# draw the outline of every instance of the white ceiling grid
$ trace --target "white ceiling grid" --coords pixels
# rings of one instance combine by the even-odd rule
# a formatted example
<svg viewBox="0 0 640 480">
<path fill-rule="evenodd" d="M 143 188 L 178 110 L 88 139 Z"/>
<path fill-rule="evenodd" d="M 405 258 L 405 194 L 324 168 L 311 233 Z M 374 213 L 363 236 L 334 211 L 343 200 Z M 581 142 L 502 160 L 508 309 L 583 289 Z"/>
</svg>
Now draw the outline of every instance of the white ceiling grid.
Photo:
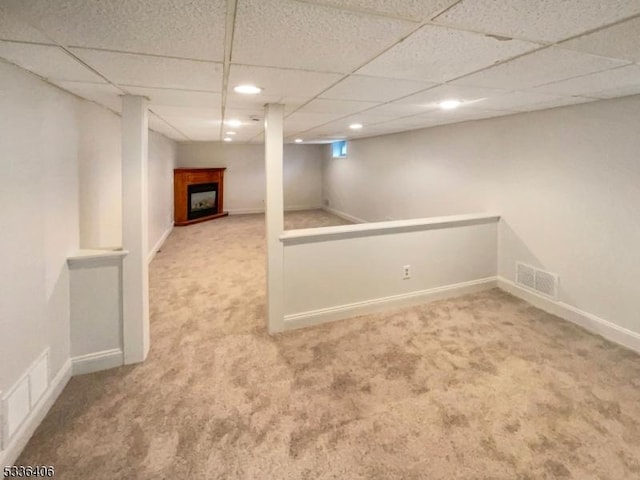
<svg viewBox="0 0 640 480">
<path fill-rule="evenodd" d="M 235 141 L 262 141 L 263 104 L 273 102 L 285 104 L 285 133 L 289 142 L 298 136 L 309 142 L 370 136 L 640 93 L 640 0 L 414 0 L 30 0 L 3 0 L 0 10 L 0 58 L 24 68 L 77 95 L 120 112 L 121 94 L 144 95 L 150 99 L 150 127 L 178 141 L 221 141 L 220 135 L 233 128 Z M 250 97 L 237 94 L 231 89 L 242 82 L 263 87 L 262 94 Z M 445 112 L 437 108 L 439 102 L 450 97 L 464 101 L 458 110 Z M 225 127 L 222 122 L 233 118 L 244 122 L 240 128 Z M 366 125 L 360 132 L 347 128 L 354 122 Z"/>
</svg>

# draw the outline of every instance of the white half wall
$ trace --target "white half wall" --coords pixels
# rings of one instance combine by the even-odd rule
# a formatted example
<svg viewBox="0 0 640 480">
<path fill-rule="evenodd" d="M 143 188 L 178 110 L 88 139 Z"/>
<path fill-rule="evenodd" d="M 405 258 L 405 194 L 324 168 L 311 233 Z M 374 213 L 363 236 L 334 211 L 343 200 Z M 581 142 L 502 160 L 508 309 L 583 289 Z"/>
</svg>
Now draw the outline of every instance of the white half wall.
<svg viewBox="0 0 640 480">
<path fill-rule="evenodd" d="M 327 148 L 324 163 L 324 194 L 331 208 L 369 221 L 456 214 L 472 211 L 499 211 L 502 216 L 499 233 L 499 275 L 510 282 L 514 280 L 516 260 L 559 275 L 559 302 L 640 334 L 640 281 L 640 223 L 637 210 L 640 203 L 640 96 L 616 99 L 351 141 L 346 159 L 331 159 Z"/>
<path fill-rule="evenodd" d="M 389 222 L 288 231 L 281 238 L 284 243 L 284 309 L 285 329 L 367 313 L 377 309 L 422 302 L 441 294 L 447 296 L 458 293 L 466 293 L 478 285 L 484 288 L 495 286 L 497 270 L 497 222 L 500 217 L 493 215 L 473 215 L 393 222 Z M 409 278 L 405 278 L 404 268 L 409 268 Z"/>
<path fill-rule="evenodd" d="M 263 144 L 231 144 L 220 142 L 191 142 L 178 144 L 178 167 L 226 167 L 224 200 L 225 208 L 231 214 L 264 212 L 265 206 L 265 168 Z M 284 210 L 321 208 L 323 145 L 284 145 Z"/>
</svg>

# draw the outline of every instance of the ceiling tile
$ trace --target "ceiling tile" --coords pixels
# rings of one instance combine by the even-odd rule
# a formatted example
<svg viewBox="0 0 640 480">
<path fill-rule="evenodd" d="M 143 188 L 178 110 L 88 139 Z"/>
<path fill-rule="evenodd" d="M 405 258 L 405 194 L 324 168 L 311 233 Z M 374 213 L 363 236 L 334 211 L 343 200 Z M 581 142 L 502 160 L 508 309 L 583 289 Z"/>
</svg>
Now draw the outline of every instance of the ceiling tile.
<svg viewBox="0 0 640 480">
<path fill-rule="evenodd" d="M 190 140 L 197 141 L 218 141 L 220 138 L 220 123 L 219 114 L 217 119 L 213 119 L 195 118 L 191 116 L 171 116 L 159 115 L 161 118 L 187 136 Z"/>
<path fill-rule="evenodd" d="M 455 99 L 467 103 L 475 102 L 485 98 L 503 94 L 508 91 L 499 89 L 495 89 L 446 84 L 447 85 L 440 85 L 429 90 L 412 95 L 397 101 L 397 103 L 404 104 L 408 104 L 421 105 L 430 109 L 436 109 L 441 101 L 449 99 Z"/>
<path fill-rule="evenodd" d="M 567 48 L 603 56 L 624 59 L 640 63 L 640 18 L 636 18 L 616 25 L 560 44 L 561 48 Z"/>
<path fill-rule="evenodd" d="M 362 111 L 375 106 L 379 103 L 358 101 L 337 100 L 315 99 L 300 109 L 299 112 L 312 113 L 335 114 L 339 116 L 342 116 Z"/>
<path fill-rule="evenodd" d="M 640 13 L 640 2 L 636 0 L 618 0 L 612 1 L 582 0 L 464 0 L 437 18 L 436 22 L 508 37 L 512 37 L 534 41 L 555 42 L 628 17 Z"/>
<path fill-rule="evenodd" d="M 153 87 L 193 90 L 220 91 L 222 83 L 222 65 L 217 63 L 198 61 L 143 55 L 130 54 L 73 48 L 72 52 L 86 62 L 113 82 L 121 85 Z"/>
<path fill-rule="evenodd" d="M 561 96 L 529 91 L 518 91 L 485 98 L 473 103 L 473 108 L 482 108 L 500 110 L 525 111 L 530 111 L 588 102 L 594 99 L 574 96 Z"/>
<path fill-rule="evenodd" d="M 297 109 L 302 105 L 310 100 L 310 97 L 296 97 L 276 96 L 264 95 L 250 96 L 238 94 L 234 92 L 229 92 L 226 101 L 226 107 L 235 110 L 257 110 L 264 111 L 264 105 L 271 103 L 277 103 L 285 105 L 285 113 L 287 113 Z"/>
<path fill-rule="evenodd" d="M 360 75 L 351 75 L 319 96 L 321 98 L 343 100 L 371 101 L 376 102 L 387 102 L 436 85 L 432 83 L 364 76 Z"/>
<path fill-rule="evenodd" d="M 419 30 L 362 68 L 356 73 L 393 78 L 418 80 L 441 83 L 535 49 L 538 45 L 517 40 L 501 41 L 495 38 L 475 33 L 461 31 L 437 26 L 426 25 Z"/>
<path fill-rule="evenodd" d="M 149 128 L 170 138 L 177 141 L 186 141 L 189 139 L 171 125 L 161 118 L 151 113 L 148 118 L 149 120 Z"/>
<path fill-rule="evenodd" d="M 459 0 L 311 0 L 315 3 L 330 5 L 339 8 L 343 8 L 389 16 L 406 18 L 416 21 L 428 20 Z"/>
<path fill-rule="evenodd" d="M 53 81 L 56 85 L 83 98 L 97 103 L 117 112 L 121 112 L 122 102 L 121 98 L 122 92 L 117 88 L 109 84 L 101 84 L 80 82 L 62 81 Z"/>
<path fill-rule="evenodd" d="M 150 105 L 193 107 L 216 108 L 221 109 L 221 94 L 213 92 L 205 92 L 199 91 L 141 87 L 128 86 L 123 88 L 128 94 L 145 96 L 150 99 Z"/>
<path fill-rule="evenodd" d="M 399 117 L 418 114 L 427 112 L 433 109 L 434 107 L 420 104 L 402 103 L 400 100 L 375 107 L 367 112 L 376 115 L 395 117 Z"/>
<path fill-rule="evenodd" d="M 515 90 L 524 89 L 556 81 L 617 67 L 625 64 L 625 61 L 617 60 L 551 47 L 530 54 L 452 82 L 458 85 L 465 85 L 490 88 L 500 88 L 508 90 Z"/>
<path fill-rule="evenodd" d="M 239 65 L 231 65 L 229 77 L 230 92 L 234 86 L 247 83 L 262 87 L 264 95 L 280 97 L 286 96 L 291 97 L 313 97 L 340 80 L 344 76 L 340 74 L 315 72 L 300 70 Z"/>
<path fill-rule="evenodd" d="M 226 108 L 224 121 L 234 120 L 238 120 L 242 122 L 242 126 L 236 128 L 244 128 L 248 126 L 263 125 L 264 113 L 264 108 L 249 109 L 240 109 Z"/>
<path fill-rule="evenodd" d="M 0 40 L 8 40 L 32 42 L 53 44 L 52 40 L 42 33 L 28 24 L 22 21 L 15 15 L 9 11 L 6 7 L 0 6 Z"/>
<path fill-rule="evenodd" d="M 284 123 L 284 130 L 287 135 L 308 130 L 312 128 L 317 127 L 336 119 L 342 115 L 339 114 L 323 113 L 307 113 L 298 111 L 285 118 Z"/>
<path fill-rule="evenodd" d="M 192 118 L 197 123 L 201 123 L 205 121 L 216 123 L 218 125 L 220 124 L 221 110 L 220 108 L 191 107 L 162 105 L 153 105 L 149 107 L 153 112 L 162 117 L 179 117 Z"/>
<path fill-rule="evenodd" d="M 22 43 L 0 41 L 0 57 L 5 59 L 45 78 L 53 80 L 64 80 L 99 83 L 106 83 L 105 80 L 85 66 L 59 47 Z"/>
<path fill-rule="evenodd" d="M 3 0 L 8 10 L 20 13 L 21 17 L 63 45 L 74 46 L 218 61 L 222 61 L 224 44 L 226 0 L 201 0 L 179 1 L 171 0 L 133 1 L 67 0 L 63 1 L 41 0 Z"/>
<path fill-rule="evenodd" d="M 536 88 L 536 92 L 545 92 L 550 94 L 565 95 L 581 95 L 598 98 L 610 98 L 635 94 L 640 93 L 640 66 L 636 65 L 630 65 L 624 67 L 600 72 L 542 86 Z"/>
<path fill-rule="evenodd" d="M 232 58 L 232 62 L 243 64 L 295 68 L 326 72 L 337 72 L 350 73 L 356 68 L 406 35 L 415 28 L 415 24 L 411 22 L 355 13 L 317 5 L 287 0 L 239 0 L 237 11 Z"/>
</svg>

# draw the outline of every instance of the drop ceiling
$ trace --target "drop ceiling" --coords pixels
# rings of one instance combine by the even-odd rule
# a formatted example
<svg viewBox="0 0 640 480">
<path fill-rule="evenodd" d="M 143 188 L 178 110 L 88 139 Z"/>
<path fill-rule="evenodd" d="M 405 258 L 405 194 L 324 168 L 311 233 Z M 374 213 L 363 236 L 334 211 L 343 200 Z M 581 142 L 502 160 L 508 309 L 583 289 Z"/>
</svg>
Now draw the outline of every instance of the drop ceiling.
<svg viewBox="0 0 640 480">
<path fill-rule="evenodd" d="M 118 112 L 123 94 L 143 95 L 150 99 L 150 127 L 178 141 L 220 141 L 228 130 L 236 131 L 234 142 L 260 142 L 263 138 L 262 120 L 264 103 L 285 103 L 285 133 L 288 142 L 299 137 L 310 143 L 369 136 L 574 104 L 640 93 L 640 0 L 187 0 L 4 0 L 0 5 L 0 58 L 25 69 L 74 94 Z M 234 85 L 251 83 L 264 88 L 260 95 L 246 96 L 233 92 Z M 441 111 L 438 102 L 454 98 L 463 101 L 458 110 Z M 229 127 L 223 122 L 234 119 L 244 123 L 238 128 Z M 357 132 L 348 128 L 352 122 L 365 125 Z"/>
</svg>

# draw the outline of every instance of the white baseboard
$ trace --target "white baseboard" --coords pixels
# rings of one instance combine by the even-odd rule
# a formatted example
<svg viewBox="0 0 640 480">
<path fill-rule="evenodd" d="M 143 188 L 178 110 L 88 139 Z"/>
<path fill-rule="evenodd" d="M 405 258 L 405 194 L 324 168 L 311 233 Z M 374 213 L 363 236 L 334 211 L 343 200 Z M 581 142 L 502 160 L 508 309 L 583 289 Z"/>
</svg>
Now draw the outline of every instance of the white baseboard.
<svg viewBox="0 0 640 480">
<path fill-rule="evenodd" d="M 154 246 L 148 256 L 148 260 L 149 264 L 154 258 L 163 245 L 166 240 L 173 230 L 174 226 L 172 223 L 163 234 L 158 241 Z"/>
<path fill-rule="evenodd" d="M 124 358 L 122 350 L 118 349 L 111 349 L 113 350 L 108 350 L 71 358 L 72 368 L 72 373 L 74 376 L 84 374 L 100 371 L 121 366 L 124 364 Z"/>
<path fill-rule="evenodd" d="M 332 307 L 293 314 L 285 315 L 284 322 L 285 330 L 289 330 L 378 312 L 394 308 L 400 308 L 425 303 L 436 300 L 453 297 L 485 290 L 496 287 L 496 276 L 482 279 L 397 295 Z"/>
<path fill-rule="evenodd" d="M 72 368 L 71 361 L 67 361 L 50 382 L 48 388 L 34 407 L 24 422 L 15 433 L 4 450 L 0 452 L 0 466 L 5 466 L 14 465 L 20 454 L 37 428 L 44 419 L 46 415 L 64 388 L 71 377 Z"/>
<path fill-rule="evenodd" d="M 262 208 L 248 209 L 232 209 L 228 210 L 229 215 L 259 214 L 265 213 L 265 209 L 263 206 Z M 285 212 L 297 211 L 312 210 L 320 210 L 324 208 L 319 205 L 295 205 L 293 206 L 288 206 L 284 208 Z"/>
<path fill-rule="evenodd" d="M 542 296 L 534 292 L 522 287 L 503 277 L 498 277 L 498 287 L 507 292 L 529 303 L 538 308 L 582 327 L 591 332 L 601 336 L 608 340 L 640 353 L 640 334 L 617 325 L 611 322 L 579 309 L 571 305 Z"/>
<path fill-rule="evenodd" d="M 327 212 L 337 216 L 346 220 L 357 224 L 362 223 L 368 223 L 366 220 L 350 215 L 346 213 L 332 208 L 327 206 L 320 207 Z"/>
</svg>

